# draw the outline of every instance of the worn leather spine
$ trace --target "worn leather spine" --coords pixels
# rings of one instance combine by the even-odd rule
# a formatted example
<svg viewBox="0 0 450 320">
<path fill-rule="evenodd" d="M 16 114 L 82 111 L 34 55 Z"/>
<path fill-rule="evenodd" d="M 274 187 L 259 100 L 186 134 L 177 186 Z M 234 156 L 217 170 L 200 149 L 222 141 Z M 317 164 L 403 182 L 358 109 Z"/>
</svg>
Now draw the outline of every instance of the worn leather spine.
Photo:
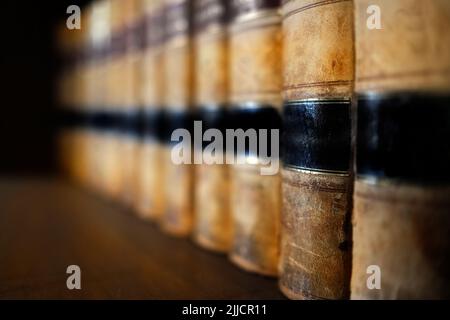
<svg viewBox="0 0 450 320">
<path fill-rule="evenodd" d="M 95 153 L 93 146 L 97 137 L 89 120 L 89 115 L 94 112 L 95 107 L 94 103 L 95 99 L 93 84 L 95 70 L 95 66 L 92 51 L 93 44 L 91 40 L 93 31 L 93 19 L 88 19 L 86 28 L 83 34 L 81 45 L 80 57 L 78 62 L 80 87 L 80 103 L 81 111 L 84 115 L 85 119 L 85 123 L 80 132 L 80 145 L 83 157 L 82 179 L 82 183 L 87 187 L 94 190 L 94 180 L 92 174 L 95 161 L 94 157 Z M 92 15 L 93 5 L 88 7 L 88 16 Z"/>
<path fill-rule="evenodd" d="M 164 51 L 165 59 L 163 77 L 165 82 L 164 99 L 164 104 L 166 108 L 166 142 L 164 150 L 164 157 L 166 164 L 164 187 L 167 205 L 161 220 L 162 228 L 173 235 L 180 236 L 186 236 L 191 233 L 193 225 L 193 212 L 194 188 L 193 183 L 194 173 L 192 164 L 175 164 L 172 160 L 171 153 L 173 146 L 171 139 L 172 132 L 177 129 L 185 129 L 189 130 L 192 104 L 193 86 L 193 74 L 192 65 L 193 61 L 191 36 L 192 30 L 192 1 L 184 0 L 165 0 L 166 20 Z"/>
<path fill-rule="evenodd" d="M 103 86 L 102 104 L 110 118 L 110 127 L 104 135 L 102 150 L 100 157 L 104 178 L 104 182 L 103 191 L 111 198 L 118 199 L 121 189 L 121 180 L 120 159 L 121 159 L 119 139 L 119 114 L 119 102 L 116 97 L 116 87 L 115 76 L 116 72 L 115 67 L 116 62 L 120 55 L 117 55 L 115 49 L 115 40 L 116 36 L 114 33 L 118 31 L 118 23 L 117 4 L 114 4 L 114 0 L 107 0 L 102 2 L 103 10 L 103 21 L 100 21 L 102 29 L 104 33 L 103 54 L 103 70 L 100 75 Z"/>
<path fill-rule="evenodd" d="M 353 87 L 353 1 L 285 0 L 282 8 L 284 49 L 283 53 L 284 69 L 283 95 L 284 99 L 282 193 L 282 231 L 279 286 L 283 293 L 291 299 L 344 299 L 349 297 L 350 265 L 351 258 L 350 227 L 352 181 L 351 166 L 351 99 Z"/>
<path fill-rule="evenodd" d="M 279 14 L 279 1 L 232 1 L 232 19 L 230 23 L 230 101 L 232 108 L 232 123 L 242 123 L 241 129 L 259 129 L 258 127 L 268 127 L 267 123 L 276 123 L 281 109 L 281 51 L 282 47 L 281 28 L 281 20 Z M 270 276 L 276 276 L 278 272 L 279 241 L 280 231 L 280 210 L 281 202 L 279 173 L 265 176 L 261 175 L 262 160 L 253 154 L 236 154 L 245 159 L 246 164 L 233 164 L 231 172 L 232 185 L 231 194 L 231 208 L 233 217 L 234 233 L 229 258 L 236 264 L 246 270 Z"/>
<path fill-rule="evenodd" d="M 124 48 L 123 65 L 123 72 L 120 76 L 119 80 L 123 94 L 122 99 L 122 110 L 123 114 L 122 123 L 122 133 L 121 150 L 123 177 L 121 194 L 122 200 L 127 207 L 132 208 L 137 198 L 136 182 L 138 171 L 138 146 L 140 145 L 139 114 L 141 103 L 139 94 L 141 75 L 142 48 L 140 44 L 142 40 L 139 30 L 142 16 L 142 4 L 140 0 L 128 0 L 123 3 L 123 13 L 124 18 L 123 33 Z"/>
<path fill-rule="evenodd" d="M 202 121 L 203 131 L 208 128 L 221 129 L 221 125 L 225 120 L 225 116 L 228 103 L 228 43 L 227 26 L 229 10 L 228 1 L 218 0 L 195 0 L 194 5 L 194 25 L 195 77 L 195 87 L 194 104 L 196 108 L 197 119 Z M 195 168 L 195 210 L 194 239 L 199 245 L 207 249 L 220 252 L 228 252 L 231 243 L 232 231 L 231 215 L 229 207 L 230 183 L 229 166 L 225 164 L 212 164 L 204 163 L 208 154 L 203 155 L 203 146 L 194 150 L 201 161 Z"/>
<path fill-rule="evenodd" d="M 450 99 L 450 2 L 443 0 L 419 1 L 355 0 L 356 65 L 357 123 L 356 179 L 354 195 L 353 234 L 353 270 L 351 282 L 351 299 L 450 299 L 450 262 L 448 253 L 450 248 L 450 174 L 449 169 Z M 378 6 L 381 14 L 381 29 L 368 28 L 368 18 L 367 9 L 371 5 Z M 370 271 L 373 266 L 379 268 L 380 287 L 374 287 L 374 280 L 367 278 L 379 275 Z"/>
<path fill-rule="evenodd" d="M 125 53 L 124 38 L 124 26 L 125 24 L 123 12 L 123 1 L 119 0 L 110 0 L 110 45 L 108 49 L 107 68 L 106 100 L 108 105 L 118 118 L 117 125 L 115 132 L 111 134 L 107 144 L 107 151 L 108 183 L 108 192 L 114 200 L 120 202 L 122 199 L 124 179 L 123 160 L 122 156 L 123 140 L 123 132 L 121 129 L 121 121 L 123 114 L 123 108 L 124 100 L 123 96 L 122 77 L 124 73 L 124 57 Z"/>
<path fill-rule="evenodd" d="M 142 76 L 140 86 L 140 95 L 143 107 L 143 111 L 142 115 L 143 119 L 144 133 L 139 149 L 137 185 L 137 210 L 143 218 L 153 220 L 158 220 L 164 212 L 164 170 L 165 162 L 163 156 L 163 144 L 161 131 L 162 124 L 164 89 L 163 71 L 164 63 L 163 45 L 164 35 L 164 1 L 146 0 L 144 4 L 145 34 L 145 43 L 143 51 L 142 72 Z"/>
<path fill-rule="evenodd" d="M 93 2 L 90 7 L 89 26 L 89 35 L 90 48 L 88 51 L 89 61 L 89 68 L 88 83 L 86 88 L 92 108 L 89 114 L 91 124 L 90 125 L 92 132 L 89 144 L 90 154 L 89 175 L 90 185 L 98 192 L 103 195 L 107 195 L 108 176 L 109 172 L 108 143 L 113 132 L 111 111 L 106 101 L 107 55 L 106 49 L 109 45 L 110 33 L 108 24 L 110 11 L 109 3 L 105 1 Z"/>
</svg>

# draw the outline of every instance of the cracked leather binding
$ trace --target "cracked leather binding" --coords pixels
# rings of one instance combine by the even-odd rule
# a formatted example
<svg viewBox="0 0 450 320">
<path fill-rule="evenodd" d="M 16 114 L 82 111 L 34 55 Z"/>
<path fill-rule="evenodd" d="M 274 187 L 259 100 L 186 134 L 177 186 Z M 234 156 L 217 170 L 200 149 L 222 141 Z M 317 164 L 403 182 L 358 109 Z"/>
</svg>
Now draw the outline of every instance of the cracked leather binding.
<svg viewBox="0 0 450 320">
<path fill-rule="evenodd" d="M 351 250 L 350 241 L 350 222 L 352 181 L 351 166 L 351 99 L 353 87 L 353 3 L 347 1 L 291 0 L 283 2 L 284 74 L 283 95 L 284 99 L 283 124 L 283 154 L 282 187 L 283 196 L 281 249 L 279 286 L 284 294 L 292 299 L 346 299 L 349 295 Z"/>
<path fill-rule="evenodd" d="M 281 32 L 281 19 L 279 15 L 279 1 L 237 1 L 232 1 L 230 29 L 230 87 L 231 117 L 234 125 L 246 130 L 274 126 L 279 129 L 281 102 L 281 49 L 282 45 Z M 237 164 L 233 165 L 231 171 L 232 186 L 231 193 L 231 207 L 234 233 L 229 258 L 236 264 L 246 270 L 266 275 L 277 276 L 278 270 L 281 195 L 280 190 L 281 184 L 279 173 L 272 175 L 261 175 L 262 160 L 256 155 L 245 152 L 236 156 L 245 158 L 246 164 L 241 165 Z"/>
</svg>

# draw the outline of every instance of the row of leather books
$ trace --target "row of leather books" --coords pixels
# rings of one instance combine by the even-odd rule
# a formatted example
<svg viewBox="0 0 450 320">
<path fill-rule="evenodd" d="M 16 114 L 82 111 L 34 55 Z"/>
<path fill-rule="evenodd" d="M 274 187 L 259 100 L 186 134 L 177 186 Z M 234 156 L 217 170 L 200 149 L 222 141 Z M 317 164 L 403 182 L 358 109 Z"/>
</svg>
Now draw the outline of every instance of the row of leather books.
<svg viewBox="0 0 450 320">
<path fill-rule="evenodd" d="M 61 44 L 67 63 L 60 81 L 65 125 L 61 131 L 61 159 L 67 173 L 76 180 L 133 208 L 142 217 L 156 222 L 168 233 L 179 236 L 191 236 L 201 247 L 228 254 L 234 263 L 246 270 L 279 278 L 280 289 L 290 298 L 313 299 L 343 299 L 450 298 L 450 2 L 445 0 L 416 1 L 412 0 L 231 0 L 166 0 L 100 0 L 83 9 L 83 27 L 80 32 L 61 28 Z M 245 158 L 242 164 L 175 164 L 172 157 L 174 146 L 171 135 L 178 127 L 192 130 L 193 119 L 202 120 L 204 128 L 215 128 L 222 132 L 227 128 L 281 130 L 279 173 L 268 175 L 260 174 L 266 160 L 257 153 L 235 151 L 232 156 Z M 205 152 L 205 145 L 192 148 L 192 157 Z"/>
</svg>

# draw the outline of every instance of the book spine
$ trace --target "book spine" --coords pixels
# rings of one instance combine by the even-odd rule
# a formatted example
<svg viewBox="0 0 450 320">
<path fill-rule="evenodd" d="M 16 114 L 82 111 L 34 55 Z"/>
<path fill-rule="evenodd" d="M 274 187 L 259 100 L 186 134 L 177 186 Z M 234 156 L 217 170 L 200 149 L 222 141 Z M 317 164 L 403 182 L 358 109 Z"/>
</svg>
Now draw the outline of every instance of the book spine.
<svg viewBox="0 0 450 320">
<path fill-rule="evenodd" d="M 59 120 L 58 141 L 58 158 L 61 171 L 71 180 L 75 179 L 73 162 L 74 158 L 73 152 L 74 148 L 73 139 L 74 131 L 80 126 L 78 110 L 74 106 L 74 99 L 73 95 L 74 91 L 74 60 L 75 44 L 74 35 L 77 33 L 70 33 L 65 24 L 61 23 L 57 30 L 58 48 L 61 57 L 60 62 L 60 71 L 58 77 L 58 101 L 61 107 Z"/>
<path fill-rule="evenodd" d="M 251 130 L 267 129 L 271 133 L 280 127 L 281 91 L 282 82 L 281 75 L 281 19 L 279 13 L 280 1 L 231 1 L 230 44 L 230 121 L 234 129 Z M 233 164 L 231 171 L 232 186 L 231 193 L 231 206 L 234 234 L 231 248 L 229 253 L 231 261 L 246 270 L 270 276 L 276 276 L 279 253 L 280 214 L 281 198 L 280 191 L 281 183 L 279 173 L 268 175 L 261 175 L 262 159 L 256 154 L 246 150 L 235 157 L 244 160 L 242 164 Z"/>
<path fill-rule="evenodd" d="M 224 133 L 223 127 L 226 120 L 226 111 L 228 100 L 228 38 L 227 34 L 228 6 L 227 1 L 219 0 L 196 0 L 194 8 L 194 24 L 195 78 L 195 91 L 194 102 L 198 119 L 202 121 L 203 131 L 210 129 L 217 129 Z M 229 167 L 225 164 L 209 164 L 201 163 L 196 167 L 195 176 L 195 218 L 194 237 L 197 243 L 208 249 L 221 252 L 228 252 L 231 242 L 231 214 L 229 208 L 229 188 L 230 184 Z M 198 158 L 206 161 L 207 153 L 203 154 L 203 145 L 194 151 Z"/>
<path fill-rule="evenodd" d="M 90 44 L 87 56 L 89 57 L 88 70 L 88 85 L 90 100 L 90 104 L 93 108 L 89 113 L 90 125 L 92 132 L 90 144 L 90 183 L 97 192 L 104 194 L 108 194 L 107 190 L 109 169 L 108 164 L 108 150 L 107 145 L 110 133 L 114 128 L 114 119 L 106 103 L 106 78 L 107 72 L 106 53 L 109 43 L 109 31 L 106 24 L 108 20 L 109 8 L 107 2 L 94 2 L 91 6 L 89 21 L 89 40 Z"/>
<path fill-rule="evenodd" d="M 77 147 L 79 153 L 80 161 L 78 167 L 78 173 L 80 182 L 88 188 L 92 188 L 91 181 L 90 171 L 91 158 L 90 149 L 91 125 L 89 114 L 91 107 L 89 99 L 90 98 L 89 91 L 89 58 L 88 54 L 89 50 L 89 21 L 89 13 L 87 16 L 82 18 L 82 22 L 88 27 L 80 33 L 77 44 L 79 49 L 77 53 L 76 74 L 76 88 L 75 103 L 82 117 L 82 125 L 76 133 Z"/>
<path fill-rule="evenodd" d="M 101 173 L 102 187 L 103 192 L 108 196 L 112 198 L 118 198 L 121 186 L 120 182 L 118 178 L 120 156 L 118 145 L 118 137 L 120 130 L 120 114 L 118 110 L 118 105 L 114 98 L 113 93 L 115 94 L 112 84 L 114 69 L 114 64 L 116 57 L 115 52 L 114 33 L 117 19 L 113 19 L 113 0 L 99 2 L 101 16 L 97 18 L 98 28 L 103 35 L 99 50 L 99 65 L 100 69 L 97 81 L 101 84 L 101 104 L 100 125 L 102 129 L 102 145 L 98 146 L 99 150 L 98 155 L 100 159 L 98 169 Z"/>
<path fill-rule="evenodd" d="M 450 158 L 450 43 L 450 2 L 437 0 L 421 1 L 402 0 L 398 1 L 379 0 L 375 1 L 359 0 L 355 2 L 356 67 L 357 125 L 356 179 L 354 197 L 353 236 L 354 245 L 352 266 L 351 299 L 450 299 L 450 259 L 448 254 L 450 247 L 450 172 L 449 168 Z M 376 5 L 381 11 L 381 29 L 369 28 L 367 10 L 370 5 Z M 375 269 L 373 277 L 379 280 L 371 282 L 368 278 Z"/>
<path fill-rule="evenodd" d="M 110 137 L 108 145 L 109 155 L 108 165 L 109 169 L 108 180 L 108 191 L 115 201 L 119 201 L 122 199 L 124 178 L 123 161 L 122 154 L 124 134 L 123 125 L 124 112 L 123 85 L 124 64 L 125 48 L 124 31 L 123 1 L 119 0 L 110 0 L 110 21 L 111 43 L 108 51 L 107 72 L 107 101 L 110 108 L 117 118 L 115 133 Z"/>
<path fill-rule="evenodd" d="M 88 19 L 85 23 L 85 30 L 83 34 L 80 70 L 81 92 L 82 100 L 81 104 L 83 113 L 86 121 L 82 135 L 83 152 L 84 156 L 83 183 L 90 189 L 95 190 L 95 183 L 92 175 L 94 164 L 94 151 L 92 147 L 95 141 L 95 133 L 92 114 L 93 115 L 96 107 L 94 104 L 95 97 L 93 85 L 94 85 L 95 62 L 93 58 L 93 45 L 92 41 L 93 31 L 93 4 L 90 4 L 87 8 Z"/>
<path fill-rule="evenodd" d="M 171 141 L 171 134 L 178 129 L 185 129 L 189 131 L 192 126 L 191 116 L 193 85 L 193 74 L 192 65 L 193 61 L 191 31 L 192 33 L 192 1 L 186 0 L 165 0 L 165 7 L 166 22 L 164 52 L 165 57 L 164 74 L 165 88 L 164 92 L 165 118 L 165 145 L 164 156 L 167 166 L 165 172 L 165 194 L 167 205 L 161 220 L 161 225 L 164 230 L 176 236 L 185 236 L 191 233 L 193 222 L 193 177 L 194 173 L 192 164 L 176 164 L 172 158 L 172 150 L 176 142 Z"/>
<path fill-rule="evenodd" d="M 123 97 L 122 103 L 123 113 L 123 137 L 121 146 L 122 150 L 122 157 L 123 181 L 121 194 L 123 202 L 130 208 L 133 206 L 137 198 L 136 182 L 137 176 L 137 160 L 141 135 L 142 135 L 140 124 L 140 112 L 141 103 L 139 97 L 139 88 L 142 52 L 142 48 L 141 44 L 142 38 L 140 34 L 142 11 L 143 13 L 141 0 L 128 0 L 122 4 L 124 12 L 123 38 L 125 50 L 123 60 L 123 72 L 120 79 L 122 85 Z"/>
<path fill-rule="evenodd" d="M 164 171 L 165 163 L 163 157 L 163 116 L 164 82 L 163 78 L 164 62 L 164 3 L 162 0 L 157 1 L 153 0 L 146 0 L 144 9 L 145 15 L 145 45 L 142 72 L 141 95 L 143 106 L 144 132 L 144 137 L 143 142 L 140 147 L 139 164 L 138 191 L 137 210 L 142 217 L 157 221 L 162 215 L 164 211 Z"/>
<path fill-rule="evenodd" d="M 293 0 L 284 2 L 282 6 L 284 50 L 283 54 L 284 68 L 283 95 L 284 99 L 283 124 L 283 155 L 282 186 L 283 198 L 280 270 L 279 286 L 285 295 L 293 299 L 346 299 L 349 295 L 351 250 L 349 238 L 352 188 L 351 159 L 351 99 L 353 87 L 353 3 L 348 1 Z"/>
</svg>

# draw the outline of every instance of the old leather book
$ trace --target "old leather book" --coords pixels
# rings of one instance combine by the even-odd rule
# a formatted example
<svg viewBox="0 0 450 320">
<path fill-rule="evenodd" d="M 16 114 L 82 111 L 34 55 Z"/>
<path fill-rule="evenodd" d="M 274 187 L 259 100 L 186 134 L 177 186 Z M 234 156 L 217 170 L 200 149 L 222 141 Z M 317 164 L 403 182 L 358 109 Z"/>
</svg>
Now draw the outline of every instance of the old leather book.
<svg viewBox="0 0 450 320">
<path fill-rule="evenodd" d="M 193 61 L 191 36 L 192 30 L 192 1 L 182 0 L 165 0 L 166 19 L 164 53 L 165 57 L 164 70 L 164 103 L 166 110 L 165 130 L 166 141 L 164 152 L 166 166 L 164 186 L 167 205 L 161 220 L 161 224 L 164 230 L 174 235 L 183 236 L 190 234 L 193 224 L 193 202 L 194 194 L 193 177 L 194 173 L 192 164 L 176 164 L 173 160 L 171 155 L 173 147 L 177 142 L 171 141 L 171 134 L 178 129 L 188 129 L 192 126 L 191 115 L 193 88 L 193 76 L 192 65 Z"/>
<path fill-rule="evenodd" d="M 450 100 L 450 2 L 444 0 L 418 1 L 356 0 L 355 5 L 356 62 L 357 124 L 356 177 L 354 196 L 353 232 L 353 252 L 351 290 L 351 299 L 431 299 L 450 298 L 450 237 L 450 166 Z M 376 29 L 376 8 L 372 8 L 369 15 L 367 8 L 376 4 L 381 14 L 381 29 Z"/>
<path fill-rule="evenodd" d="M 293 0 L 283 2 L 284 75 L 283 152 L 282 187 L 283 197 L 280 272 L 279 285 L 284 294 L 293 299 L 348 299 L 349 291 L 351 249 L 349 240 L 352 180 L 351 167 L 351 99 L 353 87 L 353 1 L 331 1 Z"/>
<path fill-rule="evenodd" d="M 232 15 L 230 25 L 230 101 L 231 105 L 230 116 L 232 126 L 236 129 L 248 130 L 271 129 L 279 129 L 280 124 L 281 94 L 281 49 L 282 45 L 281 32 L 281 19 L 279 13 L 279 1 L 249 1 L 232 1 Z M 281 197 L 280 190 L 281 184 L 279 173 L 268 175 L 261 175 L 262 160 L 257 154 L 246 149 L 235 156 L 243 160 L 243 164 L 233 164 L 231 171 L 232 186 L 231 193 L 231 205 L 234 234 L 229 258 L 236 264 L 246 270 L 266 275 L 277 275 L 279 250 L 280 214 Z"/>
<path fill-rule="evenodd" d="M 123 3 L 123 12 L 124 22 L 122 31 L 122 35 L 124 43 L 123 71 L 119 79 L 123 94 L 122 98 L 123 118 L 123 134 L 121 144 L 121 157 L 123 174 L 122 193 L 123 202 L 128 206 L 132 208 L 137 198 L 136 181 L 138 173 L 138 154 L 140 142 L 142 134 L 140 123 L 140 110 L 141 106 L 140 93 L 140 89 L 142 61 L 142 33 L 140 29 L 142 26 L 141 22 L 143 17 L 142 2 L 139 0 L 128 0 Z"/>
<path fill-rule="evenodd" d="M 61 106 L 60 127 L 58 133 L 58 158 L 61 170 L 70 179 L 75 181 L 77 177 L 75 164 L 77 159 L 75 152 L 75 141 L 76 133 L 81 127 L 81 121 L 80 112 L 76 105 L 75 68 L 75 53 L 77 49 L 77 40 L 80 36 L 80 32 L 71 32 L 66 26 L 64 22 L 58 28 L 58 48 L 61 59 L 61 69 L 58 78 L 58 100 Z"/>
<path fill-rule="evenodd" d="M 195 90 L 194 103 L 198 117 L 202 122 L 204 132 L 210 128 L 217 129 L 224 133 L 223 129 L 226 118 L 226 110 L 228 102 L 228 38 L 227 33 L 228 1 L 218 0 L 196 0 L 194 8 L 194 29 L 195 35 L 194 40 L 195 62 Z M 207 153 L 203 154 L 203 144 L 195 150 L 199 163 L 195 167 L 195 212 L 194 239 L 201 246 L 214 251 L 227 252 L 230 246 L 232 225 L 229 207 L 229 187 L 230 183 L 229 166 L 225 164 L 212 164 L 204 162 L 209 155 Z"/>
<path fill-rule="evenodd" d="M 91 67 L 91 60 L 90 31 L 92 30 L 89 19 L 88 19 L 86 28 L 81 33 L 78 44 L 78 49 L 76 61 L 76 95 L 76 104 L 83 119 L 82 124 L 76 135 L 79 161 L 78 168 L 80 182 L 86 187 L 93 188 L 92 178 L 93 156 L 93 151 L 92 147 L 94 140 L 94 132 L 90 115 L 93 111 L 91 87 L 92 83 L 90 75 Z"/>
<path fill-rule="evenodd" d="M 117 13 L 121 11 L 117 6 L 114 1 L 109 0 L 107 1 L 95 2 L 97 5 L 97 17 L 94 17 L 97 25 L 97 31 L 101 36 L 101 40 L 98 47 L 97 70 L 97 77 L 96 82 L 100 85 L 99 94 L 99 100 L 100 108 L 99 121 L 102 128 L 101 143 L 98 147 L 99 150 L 97 156 L 99 163 L 96 174 L 100 176 L 101 191 L 108 196 L 115 199 L 119 196 L 121 188 L 121 182 L 119 178 L 120 168 L 119 132 L 120 118 L 121 120 L 115 84 L 113 80 L 115 62 L 118 56 L 116 50 L 117 44 L 115 32 L 117 32 L 119 17 Z"/>
<path fill-rule="evenodd" d="M 84 90 L 89 97 L 90 110 L 87 115 L 90 119 L 92 132 L 89 143 L 90 154 L 89 158 L 90 164 L 89 174 L 90 184 L 96 191 L 104 195 L 109 195 L 109 179 L 111 170 L 110 153 L 109 144 L 116 129 L 116 117 L 107 100 L 107 82 L 108 52 L 110 41 L 110 28 L 109 23 L 110 7 L 107 1 L 93 2 L 88 8 L 88 12 L 89 22 L 86 28 L 89 35 L 89 42 L 86 56 L 89 60 L 87 65 L 88 71 L 87 82 Z"/>
<path fill-rule="evenodd" d="M 115 130 L 110 135 L 106 147 L 105 166 L 107 166 L 107 190 L 113 200 L 122 201 L 124 179 L 123 160 L 122 156 L 123 152 L 123 142 L 124 138 L 123 125 L 124 110 L 123 106 L 124 97 L 123 83 L 125 47 L 124 32 L 124 26 L 123 1 L 119 0 L 110 0 L 109 28 L 110 34 L 110 43 L 108 47 L 106 67 L 106 103 L 116 118 Z"/>
<path fill-rule="evenodd" d="M 146 0 L 144 9 L 145 17 L 145 47 L 143 55 L 142 68 L 142 76 L 140 86 L 143 109 L 142 115 L 144 124 L 144 137 L 140 146 L 138 165 L 138 174 L 136 182 L 138 191 L 136 208 L 141 216 L 152 220 L 156 220 L 160 218 L 164 210 L 164 168 L 165 162 L 163 158 L 163 138 L 162 133 L 164 86 L 163 76 L 164 58 L 163 50 L 164 32 L 164 2 L 161 0 L 157 1 L 153 0 Z"/>
</svg>

